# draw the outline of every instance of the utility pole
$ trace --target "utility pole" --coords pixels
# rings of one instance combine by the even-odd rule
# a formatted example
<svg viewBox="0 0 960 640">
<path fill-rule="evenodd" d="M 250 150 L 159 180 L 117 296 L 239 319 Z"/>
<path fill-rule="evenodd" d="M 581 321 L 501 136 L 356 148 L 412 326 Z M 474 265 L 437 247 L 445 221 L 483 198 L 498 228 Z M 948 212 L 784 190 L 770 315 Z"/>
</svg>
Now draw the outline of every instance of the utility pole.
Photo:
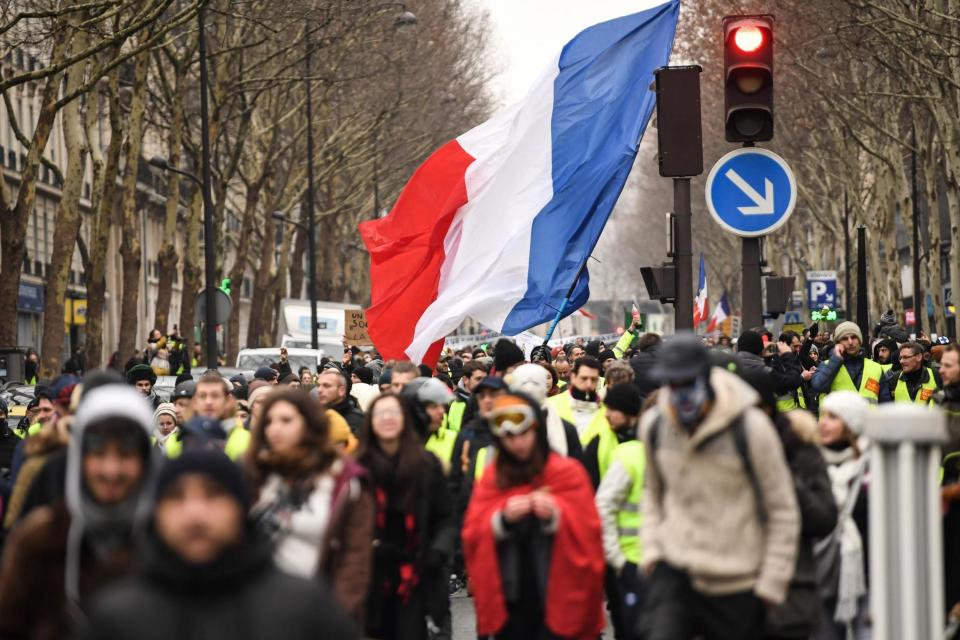
<svg viewBox="0 0 960 640">
<path fill-rule="evenodd" d="M 924 323 L 923 318 L 926 313 L 926 300 L 921 287 L 920 266 L 921 261 L 920 246 L 920 231 L 919 210 L 917 198 L 917 187 L 916 128 L 914 123 L 912 130 L 912 147 L 911 151 L 912 187 L 911 193 L 912 207 L 913 279 L 913 302 L 915 323 L 914 332 L 918 337 L 922 332 Z"/>
<path fill-rule="evenodd" d="M 306 69 L 305 80 L 307 132 L 307 198 L 306 207 L 308 235 L 307 239 L 308 265 L 310 276 L 308 280 L 308 295 L 310 300 L 311 314 L 311 345 L 314 350 L 319 349 L 318 334 L 318 321 L 316 279 L 316 246 L 314 174 L 314 144 L 312 120 L 312 84 L 310 78 L 311 73 L 312 47 L 308 33 L 305 32 L 306 55 L 305 60 Z"/>
<path fill-rule="evenodd" d="M 857 243 L 858 247 L 857 258 L 857 323 L 865 339 L 869 335 L 870 325 L 868 302 L 867 279 L 866 240 L 866 227 L 860 224 L 857 229 Z"/>
<path fill-rule="evenodd" d="M 198 44 L 200 64 L 202 163 L 202 193 L 204 209 L 204 226 L 205 294 L 206 317 L 205 322 L 205 340 L 206 362 L 208 369 L 215 369 L 218 365 L 218 350 L 216 332 L 216 294 L 217 284 L 216 279 L 215 248 L 216 244 L 214 232 L 213 217 L 214 212 L 212 196 L 208 93 L 208 84 L 204 16 L 204 5 L 199 5 L 198 10 Z"/>
</svg>

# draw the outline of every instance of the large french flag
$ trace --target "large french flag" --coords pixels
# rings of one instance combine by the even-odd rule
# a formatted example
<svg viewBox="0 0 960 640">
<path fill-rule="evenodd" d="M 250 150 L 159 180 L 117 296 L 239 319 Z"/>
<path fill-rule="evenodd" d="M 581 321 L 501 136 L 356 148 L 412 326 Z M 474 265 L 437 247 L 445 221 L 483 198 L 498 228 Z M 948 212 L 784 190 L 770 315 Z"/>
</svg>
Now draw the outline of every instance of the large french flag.
<svg viewBox="0 0 960 640">
<path fill-rule="evenodd" d="M 361 223 L 360 231 L 371 257 L 371 305 L 366 314 L 370 337 L 384 358 L 435 364 L 445 337 L 468 316 L 510 336 L 551 319 L 560 307 L 580 268 L 596 244 L 633 165 L 640 139 L 655 105 L 655 94 L 649 90 L 654 70 L 668 62 L 679 13 L 679 0 L 672 0 L 638 12 L 587 26 L 568 42 L 522 100 L 438 149 L 416 170 L 387 218 Z M 569 315 L 590 297 L 585 270 L 565 310 Z"/>
</svg>

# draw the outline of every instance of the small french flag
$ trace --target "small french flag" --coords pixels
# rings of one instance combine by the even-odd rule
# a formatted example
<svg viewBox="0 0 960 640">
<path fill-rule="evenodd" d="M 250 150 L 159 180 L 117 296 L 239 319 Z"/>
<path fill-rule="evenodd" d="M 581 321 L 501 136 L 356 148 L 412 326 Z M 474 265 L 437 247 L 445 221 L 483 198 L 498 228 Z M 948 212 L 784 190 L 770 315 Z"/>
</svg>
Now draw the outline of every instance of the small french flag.
<svg viewBox="0 0 960 640">
<path fill-rule="evenodd" d="M 725 291 L 707 327 L 707 333 L 711 333 L 720 330 L 720 327 L 723 323 L 730 315 L 730 307 L 726 291 Z"/>
<path fill-rule="evenodd" d="M 693 319 L 693 324 L 696 328 L 707 321 L 709 310 L 709 305 L 707 285 L 704 256 L 701 252 L 700 256 L 699 275 L 697 295 L 694 302 Z"/>
</svg>

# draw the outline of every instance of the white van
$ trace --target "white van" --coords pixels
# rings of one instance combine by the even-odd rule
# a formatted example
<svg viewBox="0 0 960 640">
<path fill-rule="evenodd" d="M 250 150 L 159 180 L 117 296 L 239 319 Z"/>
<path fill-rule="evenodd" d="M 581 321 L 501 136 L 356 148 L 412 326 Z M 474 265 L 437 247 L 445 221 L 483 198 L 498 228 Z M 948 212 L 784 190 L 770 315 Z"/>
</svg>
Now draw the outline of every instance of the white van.
<svg viewBox="0 0 960 640">
<path fill-rule="evenodd" d="M 287 352 L 289 364 L 293 373 L 297 373 L 301 367 L 307 367 L 315 374 L 323 356 L 339 361 L 343 350 L 341 345 L 337 345 L 337 350 L 326 351 L 322 349 L 317 350 L 300 348 L 288 348 Z M 237 369 L 254 370 L 260 367 L 269 366 L 273 363 L 280 363 L 280 347 L 271 348 L 244 349 L 239 352 L 236 363 Z"/>
</svg>

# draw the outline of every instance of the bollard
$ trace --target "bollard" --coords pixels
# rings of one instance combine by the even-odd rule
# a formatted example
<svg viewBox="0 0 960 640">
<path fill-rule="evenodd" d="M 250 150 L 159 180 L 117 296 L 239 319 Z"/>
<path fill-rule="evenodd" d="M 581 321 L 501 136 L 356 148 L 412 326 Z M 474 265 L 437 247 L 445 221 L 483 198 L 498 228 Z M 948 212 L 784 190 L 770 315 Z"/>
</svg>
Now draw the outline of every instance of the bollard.
<svg viewBox="0 0 960 640">
<path fill-rule="evenodd" d="M 944 627 L 943 545 L 939 487 L 940 443 L 946 440 L 945 418 L 940 410 L 903 403 L 882 404 L 867 415 L 866 435 L 871 439 L 869 491 L 870 601 L 874 640 L 926 640 L 942 636 Z"/>
</svg>

